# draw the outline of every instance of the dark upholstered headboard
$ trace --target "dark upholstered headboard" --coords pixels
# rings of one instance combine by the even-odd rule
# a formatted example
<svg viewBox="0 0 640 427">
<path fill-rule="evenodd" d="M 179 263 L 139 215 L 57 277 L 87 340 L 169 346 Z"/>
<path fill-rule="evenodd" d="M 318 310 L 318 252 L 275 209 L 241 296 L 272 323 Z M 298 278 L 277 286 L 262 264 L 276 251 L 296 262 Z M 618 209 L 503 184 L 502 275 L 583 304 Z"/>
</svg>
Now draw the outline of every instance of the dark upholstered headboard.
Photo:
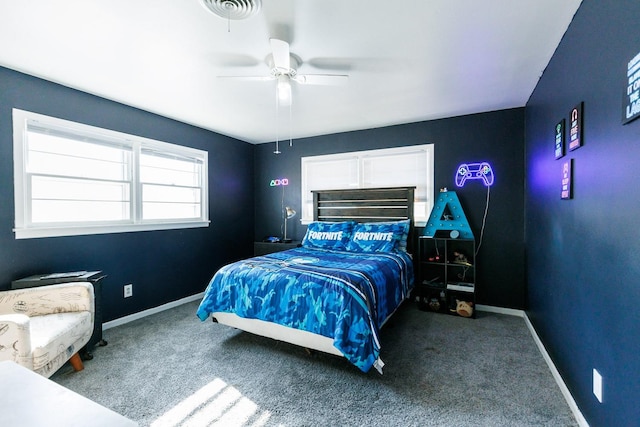
<svg viewBox="0 0 640 427">
<path fill-rule="evenodd" d="M 415 187 L 395 187 L 393 188 L 380 188 L 312 191 L 313 195 L 313 217 L 315 221 L 342 221 L 353 220 L 359 222 L 370 222 L 393 221 L 409 219 L 411 224 L 409 234 L 408 249 L 412 254 L 415 248 L 413 207 Z"/>
</svg>

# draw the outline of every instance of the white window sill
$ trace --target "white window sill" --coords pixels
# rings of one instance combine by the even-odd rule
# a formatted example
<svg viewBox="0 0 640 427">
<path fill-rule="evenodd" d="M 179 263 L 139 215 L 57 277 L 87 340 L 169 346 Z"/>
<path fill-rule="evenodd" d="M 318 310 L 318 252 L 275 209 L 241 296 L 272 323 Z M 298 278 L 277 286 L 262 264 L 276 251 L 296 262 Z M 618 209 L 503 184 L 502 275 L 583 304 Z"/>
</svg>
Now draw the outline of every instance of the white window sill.
<svg viewBox="0 0 640 427">
<path fill-rule="evenodd" d="M 177 223 L 173 222 L 148 224 L 132 224 L 107 226 L 103 225 L 89 226 L 59 227 L 43 227 L 14 229 L 16 239 L 24 239 L 50 237 L 86 235 L 117 233 L 164 230 L 209 227 L 210 221 L 194 221 L 192 222 L 181 222 Z"/>
</svg>

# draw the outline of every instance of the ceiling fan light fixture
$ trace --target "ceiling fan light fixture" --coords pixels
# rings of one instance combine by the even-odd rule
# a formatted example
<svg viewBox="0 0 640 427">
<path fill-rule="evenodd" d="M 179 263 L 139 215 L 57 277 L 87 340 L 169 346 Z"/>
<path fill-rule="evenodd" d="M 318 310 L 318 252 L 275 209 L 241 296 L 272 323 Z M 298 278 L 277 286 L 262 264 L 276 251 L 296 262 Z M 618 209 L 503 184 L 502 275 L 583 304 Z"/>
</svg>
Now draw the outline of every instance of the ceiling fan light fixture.
<svg viewBox="0 0 640 427">
<path fill-rule="evenodd" d="M 262 0 L 201 0 L 201 2 L 206 9 L 220 17 L 226 19 L 241 20 L 246 19 L 260 12 Z"/>
<path fill-rule="evenodd" d="M 278 76 L 277 89 L 278 98 L 280 106 L 286 106 L 291 105 L 292 93 L 291 85 L 289 76 L 285 75 Z"/>
</svg>

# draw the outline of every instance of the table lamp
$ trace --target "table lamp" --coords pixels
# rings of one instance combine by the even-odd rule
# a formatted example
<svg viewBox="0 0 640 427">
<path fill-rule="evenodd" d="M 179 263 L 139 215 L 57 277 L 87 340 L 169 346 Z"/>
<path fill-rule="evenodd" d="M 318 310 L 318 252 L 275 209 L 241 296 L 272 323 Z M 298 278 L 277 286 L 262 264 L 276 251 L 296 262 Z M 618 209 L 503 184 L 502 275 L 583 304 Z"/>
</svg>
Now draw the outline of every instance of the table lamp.
<svg viewBox="0 0 640 427">
<path fill-rule="evenodd" d="M 285 243 L 289 243 L 293 240 L 289 238 L 287 238 L 287 221 L 292 218 L 296 215 L 296 211 L 292 208 L 288 206 L 284 208 L 284 231 L 283 242 Z"/>
</svg>

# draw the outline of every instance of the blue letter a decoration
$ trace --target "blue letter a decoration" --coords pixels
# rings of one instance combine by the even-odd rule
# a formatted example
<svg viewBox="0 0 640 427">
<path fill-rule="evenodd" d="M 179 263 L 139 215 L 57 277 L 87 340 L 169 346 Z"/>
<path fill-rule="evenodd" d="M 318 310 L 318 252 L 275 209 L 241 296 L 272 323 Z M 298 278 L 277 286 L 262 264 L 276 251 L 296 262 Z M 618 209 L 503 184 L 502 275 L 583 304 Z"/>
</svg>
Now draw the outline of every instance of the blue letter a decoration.
<svg viewBox="0 0 640 427">
<path fill-rule="evenodd" d="M 436 231 L 442 230 L 448 232 L 456 230 L 460 233 L 460 238 L 473 239 L 474 237 L 459 200 L 455 191 L 441 191 L 435 203 L 424 231 L 424 236 L 435 237 Z"/>
</svg>

